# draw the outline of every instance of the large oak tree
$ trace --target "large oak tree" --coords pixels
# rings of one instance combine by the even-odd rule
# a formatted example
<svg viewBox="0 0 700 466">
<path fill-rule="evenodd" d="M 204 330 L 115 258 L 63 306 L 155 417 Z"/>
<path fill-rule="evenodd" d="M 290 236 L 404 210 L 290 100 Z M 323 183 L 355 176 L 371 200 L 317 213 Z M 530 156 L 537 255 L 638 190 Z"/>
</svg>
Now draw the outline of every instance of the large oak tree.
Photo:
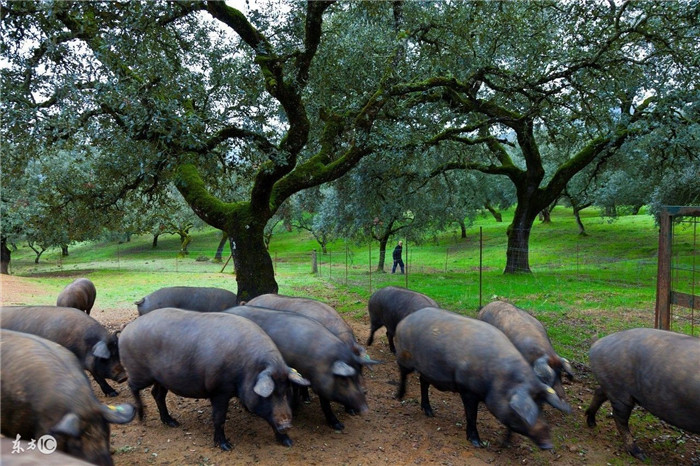
<svg viewBox="0 0 700 466">
<path fill-rule="evenodd" d="M 629 154 L 642 137 L 658 132 L 657 144 L 668 144 L 665 134 L 677 139 L 697 123 L 698 90 L 700 33 L 697 2 L 472 2 L 467 4 L 437 4 L 439 21 L 426 22 L 421 41 L 420 67 L 444 72 L 408 86 L 407 91 L 424 93 L 417 108 L 432 118 L 424 119 L 425 132 L 433 132 L 426 145 L 443 149 L 444 157 L 432 174 L 461 168 L 507 177 L 517 190 L 517 206 L 508 233 L 506 272 L 530 272 L 528 248 L 530 231 L 537 214 L 557 200 L 572 177 L 588 167 L 601 166 L 624 146 Z M 638 170 L 643 170 L 650 160 L 640 153 Z M 673 131 L 657 131 L 662 125 Z"/>
<path fill-rule="evenodd" d="M 372 25 L 372 40 L 357 48 L 357 34 L 340 20 L 335 26 L 331 46 L 342 51 L 343 58 L 326 54 L 322 67 L 314 65 L 322 40 L 324 17 L 332 2 L 262 4 L 246 14 L 219 1 L 165 2 L 14 2 L 3 5 L 4 45 L 11 63 L 2 76 L 10 92 L 5 103 L 8 116 L 4 134 L 31 144 L 100 146 L 113 167 L 103 167 L 91 202 L 98 208 L 108 208 L 131 191 L 154 192 L 171 179 L 196 214 L 211 225 L 224 231 L 236 243 L 235 268 L 240 299 L 277 291 L 271 260 L 263 239 L 264 226 L 285 200 L 298 191 L 339 178 L 372 150 L 371 127 L 390 95 L 388 91 L 394 78 L 391 64 L 399 47 L 391 3 Z M 320 82 L 338 80 L 338 69 L 350 62 L 369 73 L 361 88 L 348 88 L 335 99 L 327 94 L 324 101 L 314 96 Z M 247 195 L 233 200 L 218 194 L 227 191 L 216 186 L 232 171 L 245 176 Z M 347 60 L 344 65 L 330 65 L 334 58 Z"/>
</svg>

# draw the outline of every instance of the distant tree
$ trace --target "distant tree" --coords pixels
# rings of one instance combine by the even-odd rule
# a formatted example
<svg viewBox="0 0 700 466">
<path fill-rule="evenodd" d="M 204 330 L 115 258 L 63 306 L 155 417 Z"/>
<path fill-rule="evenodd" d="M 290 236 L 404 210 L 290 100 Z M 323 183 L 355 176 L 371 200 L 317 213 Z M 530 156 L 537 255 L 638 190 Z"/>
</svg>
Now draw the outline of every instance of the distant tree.
<svg viewBox="0 0 700 466">
<path fill-rule="evenodd" d="M 557 200 L 572 177 L 588 166 L 604 163 L 626 145 L 625 151 L 660 126 L 682 128 L 692 124 L 680 111 L 698 100 L 696 83 L 700 65 L 693 58 L 697 49 L 697 14 L 689 2 L 641 2 L 573 3 L 548 2 L 472 2 L 434 5 L 439 18 L 421 31 L 421 51 L 415 68 L 445 69 L 441 75 L 409 84 L 405 91 L 423 91 L 422 97 L 412 101 L 420 111 L 426 126 L 433 125 L 434 134 L 427 144 L 444 149 L 444 162 L 434 173 L 464 168 L 507 177 L 516 189 L 517 205 L 508 232 L 505 273 L 530 272 L 528 245 L 532 225 L 538 214 Z M 544 151 L 544 146 L 571 148 L 571 140 L 576 143 L 569 157 L 557 164 L 544 163 L 555 151 Z"/>
<path fill-rule="evenodd" d="M 23 163 L 13 165 L 12 161 L 16 159 L 16 148 L 5 141 L 4 146 L 7 162 L 4 166 L 3 179 L 3 188 L 0 200 L 0 207 L 2 211 L 2 235 L 7 242 L 26 242 L 36 254 L 35 262 L 38 263 L 43 252 L 52 247 L 60 247 L 65 255 L 69 244 L 76 241 L 84 241 L 97 238 L 100 234 L 104 225 L 109 225 L 112 221 L 105 212 L 92 210 L 86 204 L 70 201 L 76 196 L 91 196 L 93 185 L 91 181 L 93 175 L 86 170 L 80 152 L 64 151 L 60 153 L 60 165 L 53 164 L 49 165 L 39 156 Z M 11 258 L 11 250 L 4 252 L 9 264 Z"/>
<path fill-rule="evenodd" d="M 322 254 L 328 254 L 327 244 L 335 239 L 334 229 L 335 225 L 334 217 L 335 213 L 329 209 L 323 210 L 323 206 L 327 196 L 332 196 L 335 194 L 332 189 L 324 186 L 310 189 L 298 193 L 289 200 L 289 205 L 288 212 L 285 219 L 285 223 L 291 227 L 309 232 L 314 238 L 321 248 Z M 324 214 L 330 215 L 324 218 Z"/>
<path fill-rule="evenodd" d="M 694 164 L 690 164 L 679 170 L 670 170 L 664 174 L 662 180 L 657 186 L 652 195 L 650 203 L 650 213 L 656 217 L 657 221 L 662 208 L 662 206 L 700 206 L 700 187 L 698 181 L 698 177 L 700 173 L 700 161 Z"/>
</svg>

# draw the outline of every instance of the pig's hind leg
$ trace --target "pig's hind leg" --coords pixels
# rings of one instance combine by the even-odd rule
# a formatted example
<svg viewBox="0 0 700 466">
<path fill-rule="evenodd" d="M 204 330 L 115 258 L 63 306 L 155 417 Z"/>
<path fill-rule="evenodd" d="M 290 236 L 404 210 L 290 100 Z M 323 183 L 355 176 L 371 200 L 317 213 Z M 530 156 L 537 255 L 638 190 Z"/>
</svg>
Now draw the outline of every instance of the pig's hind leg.
<svg viewBox="0 0 700 466">
<path fill-rule="evenodd" d="M 610 399 L 613 410 L 613 417 L 618 431 L 622 437 L 625 447 L 629 454 L 642 461 L 646 461 L 646 457 L 642 450 L 637 446 L 630 431 L 628 422 L 632 411 L 634 407 L 634 401 L 626 402 Z"/>
<path fill-rule="evenodd" d="M 166 403 L 166 396 L 168 392 L 168 389 L 156 382 L 153 385 L 151 392 L 158 408 L 160 415 L 161 421 L 165 424 L 171 427 L 176 427 L 180 426 L 180 423 L 170 416 Z"/>
<path fill-rule="evenodd" d="M 425 414 L 429 417 L 434 417 L 434 413 L 429 400 L 429 392 L 430 382 L 421 375 L 420 374 L 419 381 L 420 379 L 421 395 L 421 407 Z"/>
<path fill-rule="evenodd" d="M 608 398 L 603 388 L 599 386 L 595 391 L 593 398 L 589 407 L 585 412 L 587 419 L 587 425 L 590 427 L 595 427 L 596 423 L 595 416 L 600 407 Z"/>
</svg>

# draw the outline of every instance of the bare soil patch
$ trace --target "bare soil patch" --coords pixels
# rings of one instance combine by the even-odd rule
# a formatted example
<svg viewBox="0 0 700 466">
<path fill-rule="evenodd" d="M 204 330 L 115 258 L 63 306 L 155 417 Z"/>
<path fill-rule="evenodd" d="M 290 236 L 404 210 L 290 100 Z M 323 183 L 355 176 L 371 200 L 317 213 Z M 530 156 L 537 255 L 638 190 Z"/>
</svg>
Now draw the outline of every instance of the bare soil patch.
<svg viewBox="0 0 700 466">
<path fill-rule="evenodd" d="M 156 406 L 147 390 L 142 395 L 146 408 L 145 420 L 112 427 L 113 457 L 116 465 L 139 465 L 308 464 L 314 465 L 413 464 L 477 465 L 484 464 L 552 464 L 569 465 L 640 464 L 625 453 L 611 417 L 609 403 L 598 412 L 598 426 L 592 430 L 586 427 L 584 412 L 590 401 L 595 382 L 582 364 L 575 364 L 579 372 L 577 380 L 564 386 L 573 412 L 567 415 L 545 406 L 543 416 L 551 427 L 554 451 L 540 451 L 529 439 L 515 434 L 509 447 L 500 445 L 506 429 L 484 408 L 480 408 L 478 426 L 482 440 L 490 444 L 484 448 L 476 448 L 466 441 L 464 412 L 459 395 L 431 390 L 431 402 L 436 414 L 434 418 L 427 418 L 420 409 L 420 393 L 417 377 L 410 378 L 406 398 L 401 403 L 394 398 L 398 376 L 394 357 L 389 351 L 384 332 L 380 330 L 368 351 L 372 358 L 387 362 L 365 372 L 370 412 L 362 416 L 350 416 L 337 404 L 332 405 L 345 428 L 341 433 L 326 426 L 317 398 L 312 396 L 311 404 L 302 406 L 295 414 L 294 427 L 289 433 L 294 442 L 294 447 L 286 448 L 275 443 L 273 432 L 267 423 L 245 411 L 236 398 L 231 401 L 226 426 L 226 434 L 235 446 L 231 452 L 223 452 L 214 446 L 209 400 L 184 399 L 169 393 L 167 400 L 171 415 L 182 424 L 174 429 L 161 423 Z M 637 407 L 631 421 L 631 428 L 639 446 L 645 451 L 651 464 L 700 465 L 700 436 L 687 434 L 666 424 Z M 42 290 L 27 278 L 2 276 L 1 300 L 4 305 L 44 302 Z M 92 315 L 113 331 L 137 317 L 136 307 L 127 309 L 101 309 Z M 364 342 L 369 331 L 369 323 L 361 302 L 352 314 L 364 317 L 347 319 L 359 341 Z M 110 382 L 120 393 L 116 398 L 108 398 L 94 385 L 98 397 L 106 403 L 133 401 L 127 385 Z"/>
</svg>

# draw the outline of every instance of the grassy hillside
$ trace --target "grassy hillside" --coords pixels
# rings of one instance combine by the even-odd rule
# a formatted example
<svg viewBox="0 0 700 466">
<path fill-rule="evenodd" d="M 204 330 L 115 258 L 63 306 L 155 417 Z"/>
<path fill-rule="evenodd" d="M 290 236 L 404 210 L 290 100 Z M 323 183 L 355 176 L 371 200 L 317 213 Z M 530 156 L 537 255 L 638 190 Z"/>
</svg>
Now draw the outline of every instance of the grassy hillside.
<svg viewBox="0 0 700 466">
<path fill-rule="evenodd" d="M 281 293 L 315 297 L 331 303 L 348 318 L 362 318 L 366 313 L 366 301 L 375 289 L 391 284 L 408 287 L 432 296 L 444 307 L 473 317 L 480 306 L 494 299 L 504 299 L 533 312 L 546 326 L 557 350 L 573 360 L 585 362 L 587 349 L 596 338 L 624 328 L 653 326 L 656 285 L 658 232 L 652 218 L 644 214 L 620 217 L 613 222 L 602 218 L 594 211 L 584 212 L 583 219 L 588 236 L 580 236 L 570 209 L 559 207 L 554 210 L 551 224 L 535 223 L 530 242 L 530 263 L 533 274 L 505 276 L 506 230 L 513 212 L 505 212 L 503 222 L 498 223 L 491 216 L 478 218 L 465 239 L 460 239 L 457 229 L 440 233 L 420 244 L 405 243 L 408 276 L 377 272 L 378 245 L 339 240 L 331 244 L 327 255 L 320 254 L 320 247 L 309 233 L 278 231 L 273 237 L 270 248 Z M 178 257 L 179 243 L 177 236 L 161 237 L 158 249 L 152 249 L 150 236 L 134 237 L 129 243 L 106 242 L 71 245 L 69 257 L 60 257 L 60 250 L 50 250 L 44 253 L 39 264 L 33 264 L 34 254 L 27 246 L 13 252 L 11 273 L 29 277 L 46 289 L 46 297 L 37 297 L 37 303 L 52 304 L 59 291 L 74 277 L 87 276 L 96 284 L 98 291 L 97 308 L 130 307 L 135 300 L 162 286 L 183 285 L 216 286 L 236 290 L 232 263 L 221 273 L 223 265 L 212 261 L 219 239 L 219 231 L 208 229 L 195 232 L 186 258 Z M 679 228 L 677 245 L 680 257 L 691 257 L 696 247 L 693 229 Z M 676 309 L 675 330 L 699 333 L 697 316 L 692 327 L 689 310 Z M 691 290 L 698 285 L 693 277 L 677 280 L 674 286 Z M 311 274 L 311 252 L 318 249 L 319 274 Z M 391 271 L 391 250 L 386 257 L 385 271 Z"/>
</svg>

